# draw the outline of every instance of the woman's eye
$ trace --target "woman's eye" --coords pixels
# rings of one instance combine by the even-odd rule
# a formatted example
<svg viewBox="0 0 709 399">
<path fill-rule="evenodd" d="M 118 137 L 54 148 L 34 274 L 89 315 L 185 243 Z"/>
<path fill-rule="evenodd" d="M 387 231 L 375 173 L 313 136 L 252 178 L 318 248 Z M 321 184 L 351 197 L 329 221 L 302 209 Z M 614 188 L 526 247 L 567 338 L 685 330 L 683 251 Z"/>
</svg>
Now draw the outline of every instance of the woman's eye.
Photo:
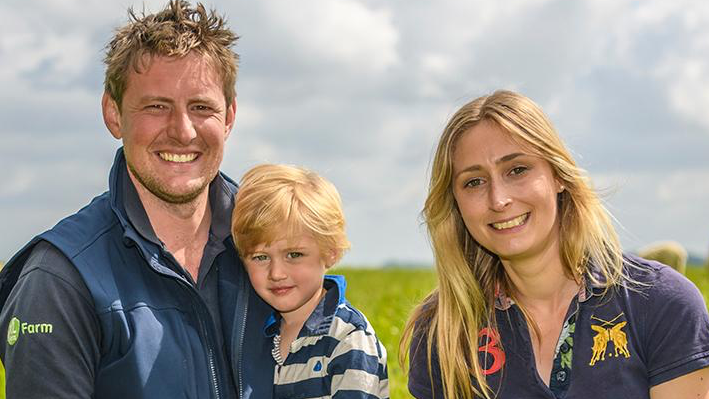
<svg viewBox="0 0 709 399">
<path fill-rule="evenodd" d="M 483 183 L 483 179 L 479 178 L 474 178 L 469 180 L 465 183 L 465 187 L 475 187 L 480 185 Z"/>
<path fill-rule="evenodd" d="M 289 252 L 287 255 L 287 257 L 292 259 L 297 258 L 304 256 L 303 253 L 299 252 Z"/>
<path fill-rule="evenodd" d="M 512 170 L 510 172 L 511 175 L 518 175 L 522 174 L 528 170 L 528 168 L 524 166 L 519 166 L 512 168 Z"/>
</svg>

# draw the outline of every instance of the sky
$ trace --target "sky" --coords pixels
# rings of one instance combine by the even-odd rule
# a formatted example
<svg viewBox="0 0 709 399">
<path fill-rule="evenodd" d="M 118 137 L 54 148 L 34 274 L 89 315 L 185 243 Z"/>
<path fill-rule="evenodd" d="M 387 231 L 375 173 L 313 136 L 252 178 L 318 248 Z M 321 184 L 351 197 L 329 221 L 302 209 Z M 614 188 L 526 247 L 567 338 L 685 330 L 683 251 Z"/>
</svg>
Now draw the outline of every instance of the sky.
<svg viewBox="0 0 709 399">
<path fill-rule="evenodd" d="M 513 89 L 530 97 L 544 109 L 579 163 L 588 173 L 616 221 L 624 247 L 630 252 L 658 240 L 676 240 L 697 256 L 706 256 L 709 248 L 709 3 L 700 1 L 554 0 L 465 1 L 375 0 L 235 0 L 204 2 L 228 17 L 229 25 L 241 36 L 235 50 L 242 56 L 237 84 L 237 125 L 229 138 L 222 170 L 237 180 L 250 166 L 265 162 L 296 164 L 315 170 L 333 182 L 341 193 L 352 248 L 341 262 L 349 265 L 430 264 L 433 258 L 420 213 L 426 195 L 431 155 L 447 119 L 465 102 L 498 89 Z M 46 0 L 3 0 L 0 4 L 0 169 L 3 183 L 0 193 L 0 259 L 9 259 L 26 241 L 82 207 L 107 188 L 107 174 L 119 142 L 112 138 L 102 122 L 100 104 L 104 71 L 103 50 L 114 29 L 127 21 L 126 7 L 156 11 L 163 7 L 164 1 Z"/>
</svg>

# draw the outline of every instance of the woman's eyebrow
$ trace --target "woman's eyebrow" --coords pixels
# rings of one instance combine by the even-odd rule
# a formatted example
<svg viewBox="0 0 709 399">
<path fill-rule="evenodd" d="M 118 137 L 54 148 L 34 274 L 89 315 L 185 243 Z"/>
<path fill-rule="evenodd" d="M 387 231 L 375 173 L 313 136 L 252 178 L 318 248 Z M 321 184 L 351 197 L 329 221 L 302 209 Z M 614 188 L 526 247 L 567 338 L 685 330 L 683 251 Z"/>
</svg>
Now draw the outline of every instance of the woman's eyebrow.
<svg viewBox="0 0 709 399">
<path fill-rule="evenodd" d="M 494 162 L 498 165 L 510 161 L 518 157 L 528 155 L 524 153 L 512 153 L 501 157 Z M 477 171 L 482 169 L 482 165 L 477 164 L 466 167 L 455 174 L 456 177 L 461 174 L 467 172 Z"/>
</svg>

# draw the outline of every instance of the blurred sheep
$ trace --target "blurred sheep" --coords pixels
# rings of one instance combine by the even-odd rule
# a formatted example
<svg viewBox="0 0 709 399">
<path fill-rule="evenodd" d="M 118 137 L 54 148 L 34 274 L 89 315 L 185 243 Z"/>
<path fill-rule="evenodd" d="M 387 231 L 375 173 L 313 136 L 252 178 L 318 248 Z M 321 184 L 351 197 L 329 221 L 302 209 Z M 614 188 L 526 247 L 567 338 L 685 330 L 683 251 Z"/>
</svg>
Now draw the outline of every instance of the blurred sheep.
<svg viewBox="0 0 709 399">
<path fill-rule="evenodd" d="M 658 261 L 671 267 L 682 274 L 685 274 L 688 254 L 685 248 L 677 242 L 673 241 L 662 241 L 653 243 L 639 250 L 638 255 L 644 258 Z"/>
</svg>

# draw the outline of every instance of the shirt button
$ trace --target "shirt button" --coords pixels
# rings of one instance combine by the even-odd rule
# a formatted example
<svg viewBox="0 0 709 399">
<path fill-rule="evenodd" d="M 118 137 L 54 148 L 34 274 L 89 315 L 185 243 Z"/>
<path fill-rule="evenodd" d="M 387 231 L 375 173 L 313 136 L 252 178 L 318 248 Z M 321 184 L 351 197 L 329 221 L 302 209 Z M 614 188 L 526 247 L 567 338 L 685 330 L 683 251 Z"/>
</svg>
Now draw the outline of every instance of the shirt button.
<svg viewBox="0 0 709 399">
<path fill-rule="evenodd" d="M 556 377 L 558 381 L 563 382 L 566 380 L 567 374 L 566 372 L 562 370 L 556 373 Z"/>
<path fill-rule="evenodd" d="M 568 352 L 570 348 L 568 344 L 565 342 L 561 344 L 560 350 L 562 353 L 566 353 Z"/>
</svg>

